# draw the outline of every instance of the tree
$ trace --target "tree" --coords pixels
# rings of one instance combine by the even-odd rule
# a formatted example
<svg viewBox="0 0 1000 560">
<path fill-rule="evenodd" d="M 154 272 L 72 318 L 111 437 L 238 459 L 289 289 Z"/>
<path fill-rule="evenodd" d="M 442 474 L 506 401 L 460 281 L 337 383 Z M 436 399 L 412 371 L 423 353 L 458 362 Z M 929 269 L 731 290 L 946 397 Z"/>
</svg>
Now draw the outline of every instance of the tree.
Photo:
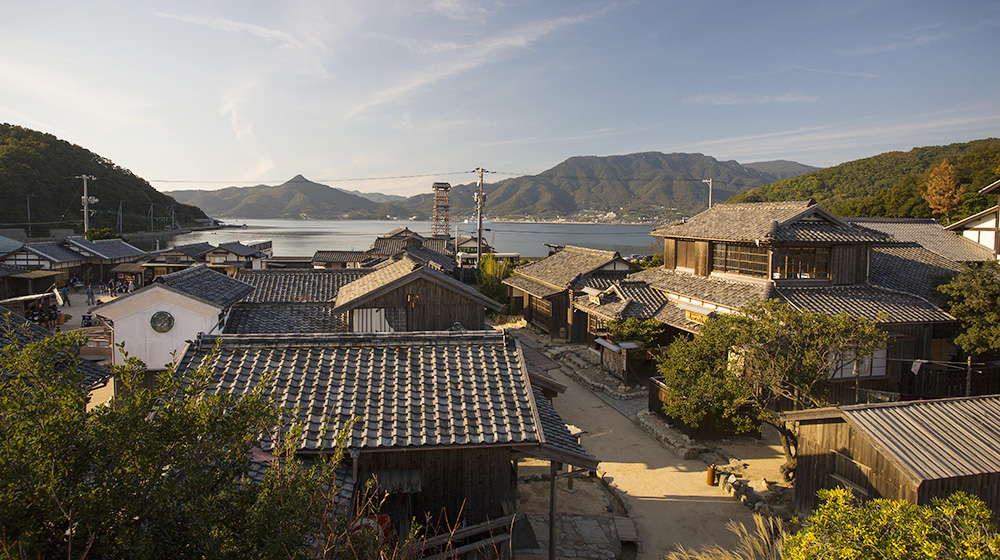
<svg viewBox="0 0 1000 560">
<path fill-rule="evenodd" d="M 774 426 L 781 435 L 787 461 L 783 469 L 789 478 L 794 470 L 795 434 L 787 428 L 780 415 L 782 403 L 788 403 L 796 409 L 826 406 L 831 371 L 869 359 L 886 341 L 888 336 L 871 321 L 842 314 L 836 316 L 799 310 L 775 300 L 757 302 L 735 313 L 714 316 L 703 324 L 699 337 L 677 339 L 657 367 L 674 397 L 665 407 L 665 413 L 697 428 L 710 411 L 739 431 L 749 430 L 755 419 Z"/>
<path fill-rule="evenodd" d="M 962 193 L 960 186 L 958 173 L 954 166 L 945 158 L 941 165 L 933 169 L 922 191 L 923 198 L 927 201 L 935 215 L 944 214 L 946 221 L 950 223 L 952 213 L 957 209 L 961 201 Z"/>
<path fill-rule="evenodd" d="M 946 283 L 939 285 L 938 289 L 946 298 L 944 305 L 947 310 L 961 322 L 962 332 L 955 337 L 955 342 L 961 349 L 970 354 L 985 355 L 991 358 L 1000 355 L 1000 266 L 995 260 L 981 263 L 967 263 L 963 265 L 963 272 Z"/>
<path fill-rule="evenodd" d="M 916 505 L 900 500 L 876 499 L 860 503 L 846 488 L 819 491 L 824 502 L 807 520 L 802 530 L 786 538 L 782 553 L 787 560 L 851 558 L 859 560 L 872 559 L 967 559 L 1000 557 L 1000 537 L 997 526 L 991 518 L 991 512 L 980 499 L 958 491 L 946 499 L 933 499 L 931 505 Z"/>
<path fill-rule="evenodd" d="M 107 239 L 113 239 L 122 238 L 122 236 L 114 231 L 110 228 L 104 227 L 106 228 L 92 228 L 85 232 L 85 238 L 90 241 L 93 241 Z"/>
<path fill-rule="evenodd" d="M 666 331 L 666 325 L 654 319 L 642 320 L 635 318 L 609 320 L 605 325 L 612 339 L 619 342 L 628 341 L 640 342 L 645 348 L 653 348 L 659 346 L 661 337 Z"/>
<path fill-rule="evenodd" d="M 143 387 L 143 365 L 133 358 L 114 371 L 124 390 L 108 404 L 87 411 L 88 395 L 81 387 L 74 351 L 85 339 L 72 333 L 28 343 L 19 342 L 15 326 L 8 325 L 7 344 L 0 351 L 0 516 L 0 558 L 99 557 L 160 558 L 337 557 L 357 554 L 350 549 L 370 545 L 371 538 L 351 533 L 352 511 L 334 513 L 331 507 L 337 488 L 335 474 L 340 444 L 308 466 L 292 454 L 301 426 L 293 425 L 271 402 L 267 382 L 261 382 L 253 392 L 241 398 L 207 392 L 212 372 L 200 369 L 179 380 L 172 370 L 158 376 L 155 390 Z M 250 477 L 251 452 L 265 440 L 273 442 L 272 457 L 259 482 Z"/>
<path fill-rule="evenodd" d="M 501 282 L 506 278 L 510 277 L 513 273 L 513 266 L 508 261 L 496 258 L 490 253 L 486 253 L 482 255 L 480 265 L 476 272 L 480 292 L 497 302 L 505 305 L 508 301 L 506 288 Z"/>
</svg>

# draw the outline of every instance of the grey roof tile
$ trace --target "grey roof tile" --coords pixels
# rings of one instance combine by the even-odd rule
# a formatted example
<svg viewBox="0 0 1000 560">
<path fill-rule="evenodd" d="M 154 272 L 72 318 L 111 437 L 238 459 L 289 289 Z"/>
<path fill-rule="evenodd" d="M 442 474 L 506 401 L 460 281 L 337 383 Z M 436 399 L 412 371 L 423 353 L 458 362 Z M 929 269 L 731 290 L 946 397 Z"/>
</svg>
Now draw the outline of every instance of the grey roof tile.
<svg viewBox="0 0 1000 560">
<path fill-rule="evenodd" d="M 94 241 L 90 241 L 82 236 L 71 236 L 66 238 L 66 243 L 72 248 L 77 248 L 96 255 L 101 258 L 107 260 L 130 259 L 138 259 L 148 255 L 145 251 L 133 246 L 121 239 L 106 239 Z"/>
<path fill-rule="evenodd" d="M 629 280 L 646 282 L 654 288 L 677 295 L 693 297 L 723 305 L 735 309 L 739 309 L 759 300 L 774 298 L 774 285 L 768 282 L 743 282 L 713 277 L 704 277 L 660 267 L 639 271 L 629 276 Z"/>
<path fill-rule="evenodd" d="M 366 450 L 494 445 L 507 446 L 542 443 L 527 374 L 522 368 L 514 339 L 499 330 L 425 333 L 351 333 L 336 335 L 244 335 L 204 336 L 188 347 L 178 366 L 181 376 L 204 364 L 214 373 L 209 392 L 247 393 L 269 372 L 273 372 L 271 392 L 281 406 L 306 425 L 297 448 L 302 451 L 319 451 L 333 447 L 338 432 L 356 418 L 346 446 Z"/>
<path fill-rule="evenodd" d="M 222 243 L 217 247 L 223 249 L 242 257 L 248 257 L 259 256 L 260 252 L 255 248 L 244 245 L 238 241 L 233 241 L 235 242 Z"/>
<path fill-rule="evenodd" d="M 883 235 L 853 226 L 834 216 L 812 201 L 802 201 L 719 204 L 687 220 L 665 225 L 652 232 L 653 236 L 692 239 L 703 239 L 742 242 L 777 242 L 813 243 L 848 242 L 872 242 L 885 239 Z"/>
<path fill-rule="evenodd" d="M 337 251 L 333 250 L 329 251 L 320 250 L 316 251 L 310 262 L 317 263 L 346 263 L 361 262 L 366 259 L 366 253 L 363 251 Z"/>
<path fill-rule="evenodd" d="M 948 259 L 959 262 L 980 261 L 994 260 L 993 252 L 984 246 L 946 229 L 935 221 L 931 219 L 850 218 L 846 219 L 853 224 L 890 235 L 895 242 L 913 242 Z"/>
<path fill-rule="evenodd" d="M 5 264 L 0 263 L 0 278 L 12 276 L 17 274 L 21 274 L 29 272 L 28 269 L 17 266 Z"/>
<path fill-rule="evenodd" d="M 557 288 L 537 281 L 526 276 L 519 275 L 515 275 L 504 280 L 503 284 L 510 286 L 528 293 L 537 297 L 544 298 L 552 296 L 563 292 L 564 289 Z"/>
<path fill-rule="evenodd" d="M 544 439 L 541 449 L 542 454 L 554 459 L 561 459 L 565 457 L 564 461 L 581 468 L 596 470 L 599 463 L 596 457 L 585 450 L 579 442 L 578 437 L 571 433 L 563 420 L 552 405 L 546 398 L 541 389 L 533 388 L 534 396 L 534 401 L 536 405 Z"/>
<path fill-rule="evenodd" d="M 247 334 L 270 333 L 307 334 L 345 332 L 347 328 L 346 320 L 342 313 L 333 313 L 334 304 L 330 303 L 236 303 L 230 312 L 223 333 L 228 334 Z"/>
<path fill-rule="evenodd" d="M 23 249 L 33 253 L 53 262 L 61 263 L 85 261 L 86 257 L 60 244 L 53 242 L 45 242 L 43 243 L 27 243 L 23 245 Z"/>
<path fill-rule="evenodd" d="M 216 248 L 215 246 L 207 242 L 203 242 L 199 243 L 189 244 L 174 247 L 162 252 L 170 251 L 174 251 L 182 253 L 190 257 L 196 258 L 201 257 L 210 251 Z"/>
<path fill-rule="evenodd" d="M 516 275 L 522 276 L 566 290 L 578 277 L 593 272 L 621 257 L 617 251 L 609 251 L 578 247 L 567 245 L 561 250 L 554 254 L 534 263 L 516 268 Z"/>
<path fill-rule="evenodd" d="M 962 272 L 962 266 L 954 261 L 929 250 L 915 243 L 905 244 L 878 245 L 872 249 L 870 283 L 879 286 L 893 290 L 910 293 L 937 302 L 941 296 L 934 289 L 936 281 L 947 279 Z"/>
<path fill-rule="evenodd" d="M 180 271 L 157 277 L 156 282 L 213 304 L 221 308 L 227 308 L 239 301 L 254 290 L 253 286 L 215 271 L 204 265 L 197 265 Z"/>
<path fill-rule="evenodd" d="M 236 278 L 241 281 L 252 285 L 255 289 L 242 300 L 248 303 L 311 303 L 335 302 L 340 288 L 372 272 L 371 269 L 356 268 L 342 269 L 305 270 L 297 269 L 274 270 L 238 271 Z"/>
<path fill-rule="evenodd" d="M 780 287 L 775 290 L 777 297 L 799 309 L 832 314 L 846 313 L 852 316 L 865 318 L 881 324 L 906 323 L 955 323 L 955 318 L 929 301 L 918 296 L 869 285 L 859 286 L 792 287 Z"/>
</svg>

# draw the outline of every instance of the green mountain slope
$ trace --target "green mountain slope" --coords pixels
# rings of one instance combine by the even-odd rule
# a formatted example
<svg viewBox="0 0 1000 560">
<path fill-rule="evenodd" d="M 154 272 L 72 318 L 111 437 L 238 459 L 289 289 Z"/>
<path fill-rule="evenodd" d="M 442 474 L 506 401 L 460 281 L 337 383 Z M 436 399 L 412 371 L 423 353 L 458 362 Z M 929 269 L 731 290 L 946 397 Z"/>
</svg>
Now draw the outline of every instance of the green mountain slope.
<svg viewBox="0 0 1000 560">
<path fill-rule="evenodd" d="M 389 215 L 396 216 L 407 215 L 407 210 L 395 208 L 390 204 L 380 204 L 357 195 L 338 189 L 310 181 L 299 175 L 278 186 L 261 185 L 250 187 L 231 187 L 215 191 L 186 190 L 173 192 L 174 197 L 187 203 L 197 205 L 213 217 L 262 219 L 271 218 L 298 219 L 379 218 Z"/>
<path fill-rule="evenodd" d="M 523 176 L 485 185 L 487 216 L 503 218 L 595 218 L 613 211 L 619 219 L 658 219 L 697 213 L 707 207 L 708 187 L 702 180 L 713 178 L 713 200 L 722 201 L 740 192 L 772 182 L 798 170 L 804 173 L 816 168 L 790 162 L 761 162 L 756 168 L 733 161 L 722 162 L 701 154 L 666 154 L 649 152 L 626 155 L 602 157 L 591 156 L 571 158 L 548 170 L 533 176 Z M 475 204 L 472 194 L 476 186 L 468 184 L 453 187 L 450 202 L 453 216 L 473 211 Z M 411 197 L 405 206 L 430 214 L 433 197 L 428 194 Z"/>
<path fill-rule="evenodd" d="M 207 217 L 199 208 L 178 203 L 175 199 L 154 189 L 148 182 L 101 156 L 48 134 L 9 124 L 0 124 L 0 191 L 3 195 L 3 203 L 0 207 L 0 227 L 23 227 L 27 225 L 29 200 L 33 236 L 44 236 L 49 228 L 72 228 L 82 233 L 82 207 L 83 181 L 76 176 L 87 175 L 97 178 L 88 182 L 88 195 L 98 198 L 99 202 L 91 206 L 93 213 L 89 222 L 92 228 L 115 228 L 120 204 L 124 232 L 149 230 L 149 208 L 153 207 L 153 228 L 158 229 L 169 223 L 171 206 L 176 220 L 180 225 L 194 225 L 194 220 Z"/>
<path fill-rule="evenodd" d="M 963 190 L 962 203 L 956 215 L 960 218 L 974 214 L 997 202 L 978 194 L 978 190 L 1000 178 L 1000 139 L 985 139 L 965 143 L 915 148 L 907 152 L 890 152 L 783 180 L 736 195 L 729 202 L 742 202 L 813 199 L 839 215 L 854 216 L 902 218 L 920 218 L 933 217 L 930 208 L 921 196 L 921 189 L 931 170 L 947 158 L 958 170 Z"/>
</svg>

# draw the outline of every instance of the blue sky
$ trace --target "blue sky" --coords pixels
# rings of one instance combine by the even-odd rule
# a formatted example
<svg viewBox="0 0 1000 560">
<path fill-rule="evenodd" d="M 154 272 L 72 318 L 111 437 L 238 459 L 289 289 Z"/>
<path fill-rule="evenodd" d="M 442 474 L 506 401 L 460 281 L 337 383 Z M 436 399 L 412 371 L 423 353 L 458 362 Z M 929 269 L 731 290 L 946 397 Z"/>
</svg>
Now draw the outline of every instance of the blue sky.
<svg viewBox="0 0 1000 560">
<path fill-rule="evenodd" d="M 474 167 L 500 172 L 487 180 L 543 171 L 575 155 L 609 155 L 648 151 L 700 153 L 745 162 L 784 159 L 825 167 L 883 152 L 1000 136 L 1000 2 L 849 1 L 825 2 L 520 1 L 516 0 L 155 2 L 110 0 L 98 2 L 8 2 L 0 19 L 0 120 L 57 135 L 127 167 L 162 191 L 282 182 L 297 174 L 341 188 L 400 194 L 429 192 L 432 181 L 471 182 Z"/>
</svg>

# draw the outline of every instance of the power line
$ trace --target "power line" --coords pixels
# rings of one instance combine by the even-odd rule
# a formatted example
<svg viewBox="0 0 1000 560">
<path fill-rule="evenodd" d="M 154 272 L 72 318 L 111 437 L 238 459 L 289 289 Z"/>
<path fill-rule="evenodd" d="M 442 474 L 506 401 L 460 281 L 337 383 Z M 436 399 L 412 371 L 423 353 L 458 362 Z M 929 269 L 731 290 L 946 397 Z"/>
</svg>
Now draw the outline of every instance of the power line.
<svg viewBox="0 0 1000 560">
<path fill-rule="evenodd" d="M 312 182 L 344 182 L 367 181 L 418 178 L 431 177 L 449 175 L 473 174 L 478 172 L 475 169 L 470 171 L 460 171 L 406 175 L 392 176 L 348 178 L 337 178 L 317 179 Z M 178 180 L 156 179 L 149 179 L 148 182 L 165 183 L 185 183 L 208 184 L 251 184 L 278 183 L 279 181 L 256 180 L 246 181 L 192 180 Z M 287 182 L 287 179 L 280 182 Z"/>
</svg>

